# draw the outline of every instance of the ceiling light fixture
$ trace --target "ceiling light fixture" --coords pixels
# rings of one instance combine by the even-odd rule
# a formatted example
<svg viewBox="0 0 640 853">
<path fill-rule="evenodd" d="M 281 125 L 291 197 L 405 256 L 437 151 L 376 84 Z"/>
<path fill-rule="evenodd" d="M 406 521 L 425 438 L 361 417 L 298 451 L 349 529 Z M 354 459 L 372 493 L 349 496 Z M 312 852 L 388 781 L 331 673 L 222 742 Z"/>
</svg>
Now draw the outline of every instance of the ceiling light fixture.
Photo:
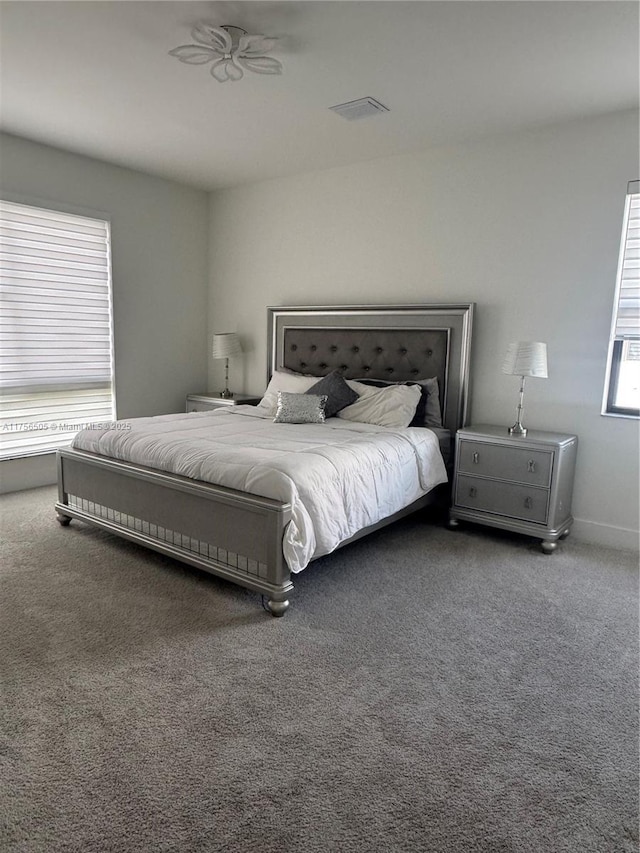
<svg viewBox="0 0 640 853">
<path fill-rule="evenodd" d="M 215 27 L 201 22 L 194 27 L 191 34 L 196 44 L 182 45 L 168 52 L 186 64 L 204 64 L 214 61 L 209 73 L 219 82 L 236 81 L 242 78 L 245 70 L 261 74 L 281 75 L 283 66 L 279 60 L 265 55 L 274 47 L 277 39 L 260 35 L 248 35 L 244 29 L 232 26 Z"/>
<path fill-rule="evenodd" d="M 391 111 L 387 107 L 372 97 L 363 98 L 344 103 L 329 107 L 329 109 L 345 119 L 351 121 Z"/>
</svg>

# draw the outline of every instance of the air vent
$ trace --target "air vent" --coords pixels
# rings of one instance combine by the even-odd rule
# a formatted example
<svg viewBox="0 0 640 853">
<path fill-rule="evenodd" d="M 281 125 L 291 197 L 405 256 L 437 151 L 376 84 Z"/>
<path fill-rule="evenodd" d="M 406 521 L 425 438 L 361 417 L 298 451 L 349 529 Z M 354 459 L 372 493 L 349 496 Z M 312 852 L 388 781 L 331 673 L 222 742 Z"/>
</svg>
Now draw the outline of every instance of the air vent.
<svg viewBox="0 0 640 853">
<path fill-rule="evenodd" d="M 370 96 L 330 107 L 329 109 L 333 111 L 345 119 L 350 121 L 384 113 L 391 110 Z"/>
</svg>

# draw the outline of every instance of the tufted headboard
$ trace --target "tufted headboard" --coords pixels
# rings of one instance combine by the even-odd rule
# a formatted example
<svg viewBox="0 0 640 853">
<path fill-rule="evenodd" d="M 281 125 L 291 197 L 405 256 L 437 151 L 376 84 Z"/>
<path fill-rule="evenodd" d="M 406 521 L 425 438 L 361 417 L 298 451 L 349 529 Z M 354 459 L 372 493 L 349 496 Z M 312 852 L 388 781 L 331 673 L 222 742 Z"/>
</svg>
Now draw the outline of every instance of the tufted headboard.
<svg viewBox="0 0 640 853">
<path fill-rule="evenodd" d="M 466 424 L 468 405 L 469 364 L 474 303 L 450 305 L 360 306 L 326 307 L 268 307 L 269 339 L 268 380 L 274 370 L 282 366 L 301 373 L 322 376 L 339 367 L 345 377 L 353 379 L 365 378 L 401 381 L 433 377 L 438 377 L 444 425 L 453 432 Z"/>
</svg>

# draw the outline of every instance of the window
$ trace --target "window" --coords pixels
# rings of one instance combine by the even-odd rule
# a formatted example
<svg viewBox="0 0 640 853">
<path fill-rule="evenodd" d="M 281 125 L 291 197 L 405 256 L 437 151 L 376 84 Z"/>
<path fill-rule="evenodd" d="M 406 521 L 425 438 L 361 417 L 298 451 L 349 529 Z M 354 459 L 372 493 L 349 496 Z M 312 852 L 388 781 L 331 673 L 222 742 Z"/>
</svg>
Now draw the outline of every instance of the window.
<svg viewBox="0 0 640 853">
<path fill-rule="evenodd" d="M 633 181 L 628 187 L 623 224 L 622 239 L 617 277 L 607 370 L 607 379 L 603 403 L 603 414 L 636 417 L 640 416 L 640 181 Z"/>
<path fill-rule="evenodd" d="M 49 452 L 68 444 L 76 431 L 87 425 L 114 419 L 110 246 L 109 222 L 5 201 L 0 201 L 0 458 L 4 459 Z"/>
</svg>

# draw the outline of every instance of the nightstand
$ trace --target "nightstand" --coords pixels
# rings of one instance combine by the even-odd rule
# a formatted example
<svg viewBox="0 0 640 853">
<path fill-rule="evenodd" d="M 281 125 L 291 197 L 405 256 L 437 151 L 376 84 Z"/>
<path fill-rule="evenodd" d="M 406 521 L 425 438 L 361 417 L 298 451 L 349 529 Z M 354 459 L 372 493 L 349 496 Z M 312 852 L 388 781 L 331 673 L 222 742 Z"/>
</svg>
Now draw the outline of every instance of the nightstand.
<svg viewBox="0 0 640 853">
<path fill-rule="evenodd" d="M 234 393 L 234 396 L 229 398 L 222 398 L 219 394 L 206 392 L 195 394 L 189 394 L 186 398 L 186 412 L 194 412 L 209 411 L 218 407 L 238 405 L 257 405 L 260 401 L 262 397 Z"/>
<path fill-rule="evenodd" d="M 449 515 L 449 527 L 456 527 L 459 520 L 471 521 L 540 538 L 542 550 L 550 554 L 556 549 L 558 540 L 566 538 L 572 524 L 571 505 L 578 438 L 574 435 L 531 430 L 523 437 L 509 435 L 507 427 L 480 424 L 457 431 L 452 505 Z"/>
</svg>

